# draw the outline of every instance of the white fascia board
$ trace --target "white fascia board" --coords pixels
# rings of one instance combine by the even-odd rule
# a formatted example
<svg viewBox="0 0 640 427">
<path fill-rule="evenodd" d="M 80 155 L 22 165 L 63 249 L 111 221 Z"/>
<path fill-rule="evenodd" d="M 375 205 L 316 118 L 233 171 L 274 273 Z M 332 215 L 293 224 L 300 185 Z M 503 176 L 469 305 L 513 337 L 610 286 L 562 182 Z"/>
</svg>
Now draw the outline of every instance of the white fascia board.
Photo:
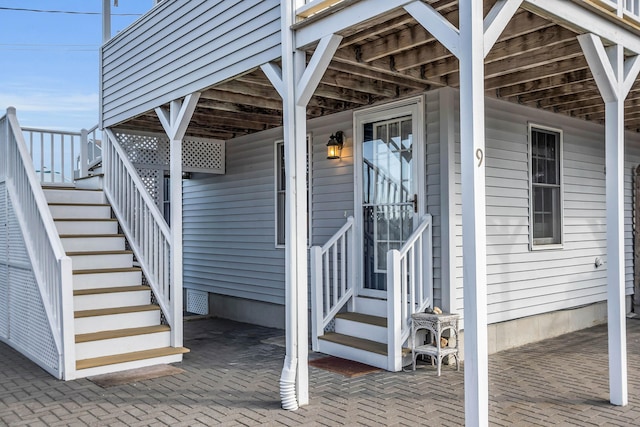
<svg viewBox="0 0 640 427">
<path fill-rule="evenodd" d="M 367 1 L 360 1 L 350 5 L 324 18 L 315 21 L 301 27 L 296 30 L 295 44 L 296 49 L 300 49 L 316 42 L 324 37 L 332 34 L 336 34 L 345 29 L 351 27 L 367 20 L 384 14 L 396 9 L 401 8 L 416 0 L 369 0 Z"/>
<path fill-rule="evenodd" d="M 571 1 L 545 0 L 524 0 L 523 7 L 526 9 L 538 11 L 554 17 L 560 20 L 569 27 L 578 30 L 595 34 L 615 44 L 620 44 L 626 49 L 637 54 L 640 53 L 640 36 L 629 29 L 621 25 L 591 11 L 586 8 Z"/>
</svg>

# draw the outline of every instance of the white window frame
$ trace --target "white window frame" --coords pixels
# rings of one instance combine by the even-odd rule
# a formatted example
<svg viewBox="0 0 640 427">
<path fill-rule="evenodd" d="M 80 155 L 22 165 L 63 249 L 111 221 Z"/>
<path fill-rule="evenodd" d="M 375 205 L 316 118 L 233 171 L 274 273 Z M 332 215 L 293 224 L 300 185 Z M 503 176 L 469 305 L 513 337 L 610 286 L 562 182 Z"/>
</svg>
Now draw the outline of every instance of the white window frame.
<svg viewBox="0 0 640 427">
<path fill-rule="evenodd" d="M 528 169 L 529 191 L 529 237 L 531 250 L 540 250 L 559 249 L 563 248 L 564 238 L 564 178 L 563 165 L 564 161 L 563 150 L 563 142 L 564 138 L 562 129 L 532 123 L 528 123 Z M 534 239 L 534 201 L 534 188 L 537 184 L 533 183 L 533 140 L 532 136 L 533 132 L 538 130 L 545 132 L 554 133 L 558 135 L 558 145 L 557 152 L 559 167 L 559 183 L 557 186 L 559 189 L 559 212 L 557 216 L 559 223 L 558 237 L 559 241 L 555 242 L 548 238 L 542 239 Z"/>
<path fill-rule="evenodd" d="M 274 140 L 274 238 L 275 248 L 285 248 L 285 241 L 284 230 L 282 230 L 283 236 L 282 242 L 279 241 L 279 237 L 280 231 L 278 227 L 280 217 L 284 212 L 279 212 L 278 195 L 286 191 L 279 186 L 279 173 L 284 159 L 279 156 L 280 147 L 284 145 L 284 139 Z M 312 241 L 312 195 L 311 186 L 313 158 L 312 144 L 313 140 L 311 133 L 307 133 L 307 168 L 308 172 L 307 183 L 307 191 L 308 199 L 307 203 L 308 225 L 308 236 L 307 241 L 309 246 Z M 285 204 L 282 209 L 286 209 L 286 195 Z"/>
</svg>

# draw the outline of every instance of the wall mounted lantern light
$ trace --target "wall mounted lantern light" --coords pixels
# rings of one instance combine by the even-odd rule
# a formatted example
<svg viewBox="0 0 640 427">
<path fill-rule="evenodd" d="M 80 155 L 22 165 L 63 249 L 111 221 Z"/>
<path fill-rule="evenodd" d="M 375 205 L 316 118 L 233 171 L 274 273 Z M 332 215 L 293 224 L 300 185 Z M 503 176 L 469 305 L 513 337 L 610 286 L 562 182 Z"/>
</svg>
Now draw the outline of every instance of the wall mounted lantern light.
<svg viewBox="0 0 640 427">
<path fill-rule="evenodd" d="M 338 131 L 330 136 L 330 139 L 327 144 L 327 159 L 339 159 L 340 157 L 341 150 L 343 146 L 344 133 L 342 131 Z"/>
</svg>

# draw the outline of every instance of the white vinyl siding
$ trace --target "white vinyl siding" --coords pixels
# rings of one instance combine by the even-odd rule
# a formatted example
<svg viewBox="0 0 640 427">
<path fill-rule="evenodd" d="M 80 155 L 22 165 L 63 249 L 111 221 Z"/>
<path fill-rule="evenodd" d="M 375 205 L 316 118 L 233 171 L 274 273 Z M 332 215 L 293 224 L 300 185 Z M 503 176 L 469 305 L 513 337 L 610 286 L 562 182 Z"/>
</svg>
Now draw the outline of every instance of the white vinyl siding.
<svg viewBox="0 0 640 427">
<path fill-rule="evenodd" d="M 275 141 L 282 138 L 282 129 L 275 129 L 226 141 L 226 175 L 193 174 L 192 179 L 184 181 L 183 215 L 184 245 L 184 287 L 225 295 L 284 305 L 284 250 L 274 247 L 275 202 L 274 193 Z M 313 187 L 312 202 L 313 244 L 322 244 L 344 224 L 347 216 L 353 214 L 353 173 L 351 157 L 351 111 L 329 117 L 309 121 L 309 131 L 312 135 L 312 175 Z M 340 160 L 326 160 L 326 142 L 335 130 L 344 130 L 347 138 Z"/>
<path fill-rule="evenodd" d="M 604 169 L 604 127 L 593 123 L 493 99 L 486 99 L 486 170 L 487 236 L 487 282 L 489 322 L 494 323 L 557 310 L 572 308 L 606 299 L 606 262 L 600 269 L 594 266 L 596 256 L 606 259 L 605 180 Z M 551 251 L 530 251 L 530 219 L 527 126 L 531 122 L 561 129 L 563 133 L 564 242 L 562 249 Z M 636 133 L 626 133 L 627 145 L 625 177 L 625 224 L 626 294 L 633 294 L 631 214 L 631 171 L 640 161 L 640 139 Z M 462 252 L 459 111 L 456 107 L 456 189 L 457 257 L 456 264 L 458 309 L 463 310 L 462 287 Z"/>
<path fill-rule="evenodd" d="M 280 2 L 275 0 L 188 0 L 166 0 L 105 44 L 101 51 L 102 127 L 109 127 L 171 101 L 204 89 L 280 57 Z"/>
</svg>

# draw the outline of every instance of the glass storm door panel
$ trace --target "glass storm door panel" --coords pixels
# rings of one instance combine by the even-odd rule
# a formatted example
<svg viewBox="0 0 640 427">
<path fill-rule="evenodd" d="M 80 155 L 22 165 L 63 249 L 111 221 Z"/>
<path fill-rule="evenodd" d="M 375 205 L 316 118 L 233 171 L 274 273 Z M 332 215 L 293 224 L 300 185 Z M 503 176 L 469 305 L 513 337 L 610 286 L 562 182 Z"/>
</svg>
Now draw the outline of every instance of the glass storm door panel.
<svg viewBox="0 0 640 427">
<path fill-rule="evenodd" d="M 363 124 L 362 161 L 362 190 L 363 286 L 363 290 L 386 291 L 387 252 L 392 249 L 399 249 L 412 233 L 414 225 L 415 206 L 414 157 L 414 148 L 412 132 L 412 118 L 411 115 L 394 119 Z"/>
</svg>

